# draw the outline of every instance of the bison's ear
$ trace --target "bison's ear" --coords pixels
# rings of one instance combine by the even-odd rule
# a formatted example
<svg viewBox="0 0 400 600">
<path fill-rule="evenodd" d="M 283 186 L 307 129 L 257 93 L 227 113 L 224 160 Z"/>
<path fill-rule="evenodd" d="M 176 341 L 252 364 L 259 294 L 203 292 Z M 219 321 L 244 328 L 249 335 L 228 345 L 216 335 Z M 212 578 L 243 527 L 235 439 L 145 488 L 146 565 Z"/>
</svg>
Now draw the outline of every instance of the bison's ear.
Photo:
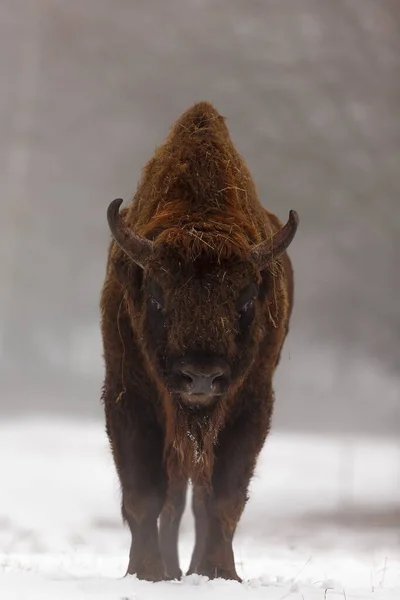
<svg viewBox="0 0 400 600">
<path fill-rule="evenodd" d="M 291 209 L 289 213 L 289 218 L 286 224 L 270 239 L 262 242 L 254 247 L 251 252 L 251 258 L 260 270 L 265 269 L 271 261 L 278 259 L 287 249 L 295 236 L 299 222 L 299 218 L 297 212 Z"/>
<path fill-rule="evenodd" d="M 153 247 L 152 242 L 145 238 L 139 236 L 127 225 L 119 211 L 119 209 L 123 201 L 122 199 L 115 199 L 109 206 L 107 212 L 107 218 L 110 229 L 114 239 L 127 256 L 140 267 L 144 269 L 149 258 L 152 253 Z"/>
<path fill-rule="evenodd" d="M 134 301 L 139 297 L 142 287 L 143 271 L 140 267 L 124 254 L 120 254 L 117 256 L 111 256 L 111 262 L 112 268 L 119 283 L 127 290 Z"/>
</svg>

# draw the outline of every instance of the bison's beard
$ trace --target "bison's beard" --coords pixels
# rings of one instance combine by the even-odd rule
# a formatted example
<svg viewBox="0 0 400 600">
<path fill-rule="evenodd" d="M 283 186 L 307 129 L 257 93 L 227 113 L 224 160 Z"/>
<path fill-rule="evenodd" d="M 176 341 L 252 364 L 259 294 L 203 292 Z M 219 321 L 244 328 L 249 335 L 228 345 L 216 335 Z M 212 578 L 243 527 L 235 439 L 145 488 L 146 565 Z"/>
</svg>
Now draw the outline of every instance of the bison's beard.
<svg viewBox="0 0 400 600">
<path fill-rule="evenodd" d="M 225 420 L 226 408 L 226 402 L 224 398 L 218 398 L 212 404 L 205 406 L 187 406 L 168 394 L 165 398 L 166 422 L 165 458 L 167 463 L 169 473 L 173 473 L 179 477 L 189 478 L 194 482 L 206 485 L 210 483 L 214 459 L 214 447 L 217 441 L 218 434 Z"/>
</svg>

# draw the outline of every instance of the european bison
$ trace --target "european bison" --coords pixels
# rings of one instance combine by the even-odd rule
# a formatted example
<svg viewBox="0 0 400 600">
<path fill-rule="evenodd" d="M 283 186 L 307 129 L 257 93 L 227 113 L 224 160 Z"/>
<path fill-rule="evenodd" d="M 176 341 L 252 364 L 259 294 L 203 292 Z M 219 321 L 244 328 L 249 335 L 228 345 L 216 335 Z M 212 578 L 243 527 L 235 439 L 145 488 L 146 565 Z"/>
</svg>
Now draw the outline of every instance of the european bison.
<svg viewBox="0 0 400 600">
<path fill-rule="evenodd" d="M 182 577 L 178 557 L 178 530 L 184 507 L 188 480 L 192 480 L 196 538 L 189 573 L 238 580 L 232 546 L 234 534 L 247 499 L 248 486 L 260 451 L 269 430 L 273 403 L 272 379 L 288 329 L 293 297 L 293 273 L 286 250 L 295 235 L 299 217 L 291 210 L 286 226 L 260 204 L 249 170 L 233 145 L 223 117 L 207 102 L 196 103 L 175 122 L 166 140 L 145 167 L 133 202 L 119 212 L 122 200 L 113 200 L 108 209 L 108 222 L 113 236 L 101 301 L 102 333 L 106 371 L 103 392 L 106 426 L 122 490 L 122 514 L 131 529 L 132 541 L 127 573 L 152 581 Z"/>
</svg>

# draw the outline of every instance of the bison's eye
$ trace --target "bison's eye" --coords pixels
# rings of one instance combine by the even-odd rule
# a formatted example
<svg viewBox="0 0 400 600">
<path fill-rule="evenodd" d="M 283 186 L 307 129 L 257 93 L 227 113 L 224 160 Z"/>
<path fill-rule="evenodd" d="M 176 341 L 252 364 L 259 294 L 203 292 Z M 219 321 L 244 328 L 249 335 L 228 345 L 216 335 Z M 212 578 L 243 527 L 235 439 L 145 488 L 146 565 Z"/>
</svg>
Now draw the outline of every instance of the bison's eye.
<svg viewBox="0 0 400 600">
<path fill-rule="evenodd" d="M 258 288 L 254 282 L 252 282 L 243 289 L 239 295 L 237 302 L 237 309 L 239 317 L 239 326 L 242 333 L 250 328 L 255 316 L 255 301 L 257 297 L 258 292 Z"/>
<path fill-rule="evenodd" d="M 163 292 L 161 287 L 155 280 L 151 279 L 146 282 L 145 289 L 147 295 L 147 299 L 148 307 L 154 312 L 160 312 L 163 310 L 164 298 Z"/>
<path fill-rule="evenodd" d="M 253 308 L 255 300 L 255 298 L 252 298 L 245 302 L 245 304 L 239 309 L 239 313 L 242 315 L 246 314 L 249 310 Z"/>
<path fill-rule="evenodd" d="M 254 306 L 255 300 L 257 296 L 258 290 L 257 285 L 253 282 L 247 286 L 243 289 L 239 295 L 237 302 L 237 309 L 239 314 L 243 315 L 249 312 Z"/>
<path fill-rule="evenodd" d="M 151 296 L 149 298 L 149 303 L 152 309 L 153 309 L 156 311 L 161 311 L 163 310 L 163 306 L 161 304 L 155 297 Z"/>
</svg>

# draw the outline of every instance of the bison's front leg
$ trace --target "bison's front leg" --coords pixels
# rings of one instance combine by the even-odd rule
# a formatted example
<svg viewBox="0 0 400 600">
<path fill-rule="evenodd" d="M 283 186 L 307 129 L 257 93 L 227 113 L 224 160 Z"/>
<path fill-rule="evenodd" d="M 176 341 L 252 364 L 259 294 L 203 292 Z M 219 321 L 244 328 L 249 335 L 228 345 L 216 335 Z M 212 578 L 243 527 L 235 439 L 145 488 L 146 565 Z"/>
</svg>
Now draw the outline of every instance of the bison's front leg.
<svg viewBox="0 0 400 600">
<path fill-rule="evenodd" d="M 194 516 L 202 521 L 202 531 L 204 536 L 205 514 L 207 521 L 207 530 L 204 541 L 197 542 L 189 572 L 194 572 L 213 578 L 217 577 L 241 581 L 236 571 L 232 544 L 235 531 L 247 500 L 247 492 L 250 480 L 253 474 L 257 458 L 265 439 L 269 424 L 269 412 L 262 410 L 259 414 L 243 413 L 232 424 L 228 424 L 221 434 L 216 447 L 214 472 L 212 478 L 212 488 L 210 493 L 203 492 L 203 507 L 200 503 Z M 198 551 L 202 546 L 202 553 L 201 559 Z M 197 495 L 201 497 L 201 490 L 197 490 Z"/>
<path fill-rule="evenodd" d="M 156 423 L 140 414 L 131 415 L 120 406 L 107 414 L 107 428 L 122 489 L 122 514 L 130 528 L 132 539 L 127 574 L 136 574 L 138 578 L 153 581 L 159 581 L 165 578 L 164 570 L 159 546 L 157 521 L 164 503 L 166 494 L 166 477 L 163 465 L 163 433 Z"/>
<path fill-rule="evenodd" d="M 179 564 L 178 541 L 179 528 L 185 506 L 186 498 L 187 481 L 184 478 L 169 482 L 167 498 L 160 517 L 159 536 L 161 551 L 166 571 L 166 575 L 168 579 L 181 579 L 182 573 Z"/>
</svg>

